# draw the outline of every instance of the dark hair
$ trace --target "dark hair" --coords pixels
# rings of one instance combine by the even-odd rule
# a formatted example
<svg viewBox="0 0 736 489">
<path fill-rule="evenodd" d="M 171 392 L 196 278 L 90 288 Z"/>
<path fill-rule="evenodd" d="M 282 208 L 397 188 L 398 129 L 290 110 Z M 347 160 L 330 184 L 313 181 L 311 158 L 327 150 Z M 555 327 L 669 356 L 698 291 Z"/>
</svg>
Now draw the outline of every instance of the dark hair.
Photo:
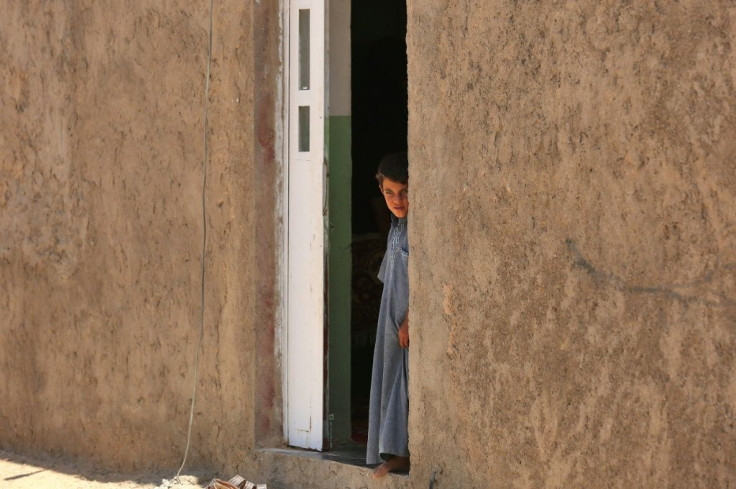
<svg viewBox="0 0 736 489">
<path fill-rule="evenodd" d="M 408 156 L 407 152 L 399 152 L 389 154 L 388 154 L 382 158 L 379 164 L 376 176 L 376 178 L 381 186 L 382 185 L 384 177 L 408 186 Z"/>
</svg>

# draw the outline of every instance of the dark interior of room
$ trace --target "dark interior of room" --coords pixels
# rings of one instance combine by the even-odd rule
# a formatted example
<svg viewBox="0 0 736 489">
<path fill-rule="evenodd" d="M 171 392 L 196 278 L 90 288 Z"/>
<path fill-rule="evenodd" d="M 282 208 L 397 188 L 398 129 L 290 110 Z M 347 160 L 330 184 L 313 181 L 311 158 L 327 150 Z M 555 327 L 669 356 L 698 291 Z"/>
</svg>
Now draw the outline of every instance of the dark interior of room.
<svg viewBox="0 0 736 489">
<path fill-rule="evenodd" d="M 352 92 L 352 233 L 352 302 L 351 399 L 352 441 L 365 444 L 367 440 L 368 410 L 373 353 L 382 286 L 377 275 L 385 249 L 390 216 L 379 190 L 375 175 L 379 161 L 385 154 L 407 150 L 407 118 L 408 112 L 406 38 L 406 1 L 378 0 L 369 2 L 353 2 L 351 8 Z"/>
</svg>

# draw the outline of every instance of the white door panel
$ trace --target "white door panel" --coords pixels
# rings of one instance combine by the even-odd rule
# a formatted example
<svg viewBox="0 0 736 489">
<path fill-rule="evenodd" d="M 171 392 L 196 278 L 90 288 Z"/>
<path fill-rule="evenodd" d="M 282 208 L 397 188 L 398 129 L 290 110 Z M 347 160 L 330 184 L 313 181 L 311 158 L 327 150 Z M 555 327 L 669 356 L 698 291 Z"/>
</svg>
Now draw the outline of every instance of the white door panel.
<svg viewBox="0 0 736 489">
<path fill-rule="evenodd" d="M 286 0 L 288 27 L 288 104 L 288 156 L 286 178 L 287 208 L 286 245 L 287 250 L 286 325 L 286 420 L 289 445 L 321 450 L 323 446 L 324 362 L 325 282 L 325 222 L 324 207 L 326 187 L 324 165 L 325 10 L 324 0 Z"/>
</svg>

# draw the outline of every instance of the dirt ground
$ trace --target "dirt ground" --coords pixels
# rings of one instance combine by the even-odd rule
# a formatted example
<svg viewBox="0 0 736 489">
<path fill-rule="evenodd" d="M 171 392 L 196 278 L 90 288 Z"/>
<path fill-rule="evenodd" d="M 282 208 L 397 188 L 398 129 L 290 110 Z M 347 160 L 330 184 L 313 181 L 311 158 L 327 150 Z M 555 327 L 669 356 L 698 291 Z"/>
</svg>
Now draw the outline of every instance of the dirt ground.
<svg viewBox="0 0 736 489">
<path fill-rule="evenodd" d="M 135 474 L 120 474 L 109 471 L 95 470 L 80 464 L 51 459 L 33 459 L 8 452 L 0 450 L 0 486 L 4 489 L 28 488 L 37 489 L 150 489 L 200 489 L 206 486 L 216 474 L 202 473 L 182 475 L 178 484 L 172 481 L 174 474 L 141 473 Z"/>
</svg>

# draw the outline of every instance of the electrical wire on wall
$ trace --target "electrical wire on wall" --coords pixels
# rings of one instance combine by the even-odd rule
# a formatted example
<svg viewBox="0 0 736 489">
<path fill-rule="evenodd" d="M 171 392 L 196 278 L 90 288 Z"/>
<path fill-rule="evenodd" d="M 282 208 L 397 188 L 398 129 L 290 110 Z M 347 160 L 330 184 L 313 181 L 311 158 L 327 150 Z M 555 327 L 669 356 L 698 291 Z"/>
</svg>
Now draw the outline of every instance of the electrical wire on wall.
<svg viewBox="0 0 736 489">
<path fill-rule="evenodd" d="M 198 379 L 199 353 L 202 346 L 204 327 L 205 293 L 205 262 L 207 237 L 206 204 L 207 164 L 209 152 L 208 147 L 208 103 L 210 84 L 210 77 L 212 54 L 213 22 L 213 4 L 214 0 L 210 0 L 209 16 L 208 46 L 204 98 L 203 140 L 202 185 L 201 199 L 202 223 L 201 269 L 200 302 L 199 337 L 195 353 L 193 388 L 188 425 L 186 446 L 182 462 L 174 479 L 177 483 L 186 462 L 190 446 Z"/>
</svg>

